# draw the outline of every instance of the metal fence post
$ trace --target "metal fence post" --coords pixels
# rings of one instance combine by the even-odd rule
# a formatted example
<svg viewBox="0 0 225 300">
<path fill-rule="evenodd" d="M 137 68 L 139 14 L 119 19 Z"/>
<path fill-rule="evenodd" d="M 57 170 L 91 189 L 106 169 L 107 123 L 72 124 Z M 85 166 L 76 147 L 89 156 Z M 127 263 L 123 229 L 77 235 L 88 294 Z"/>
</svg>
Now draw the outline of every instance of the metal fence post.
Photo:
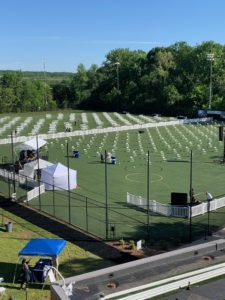
<svg viewBox="0 0 225 300">
<path fill-rule="evenodd" d="M 8 197 L 10 198 L 11 191 L 10 182 L 9 175 L 9 171 L 8 174 Z"/>
<path fill-rule="evenodd" d="M 26 179 L 26 184 L 27 198 L 27 205 L 29 205 L 28 194 L 28 183 L 27 176 L 25 177 Z"/>
<path fill-rule="evenodd" d="M 86 230 L 88 233 L 88 199 L 86 196 Z"/>
<path fill-rule="evenodd" d="M 108 240 L 108 191 L 107 174 L 107 153 L 105 149 L 105 220 L 106 224 L 105 229 L 106 232 L 105 233 L 106 240 Z"/>
<path fill-rule="evenodd" d="M 53 214 L 55 218 L 55 192 L 54 183 L 53 185 Z"/>
</svg>

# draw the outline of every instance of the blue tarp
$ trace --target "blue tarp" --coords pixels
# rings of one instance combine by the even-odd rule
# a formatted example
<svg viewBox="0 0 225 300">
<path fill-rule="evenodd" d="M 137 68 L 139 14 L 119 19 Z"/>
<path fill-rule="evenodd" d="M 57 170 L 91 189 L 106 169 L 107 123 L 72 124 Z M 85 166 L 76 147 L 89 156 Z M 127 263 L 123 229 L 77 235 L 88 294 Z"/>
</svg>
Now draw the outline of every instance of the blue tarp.
<svg viewBox="0 0 225 300">
<path fill-rule="evenodd" d="M 59 255 L 66 245 L 66 241 L 64 240 L 51 239 L 41 238 L 37 238 L 29 241 L 25 247 L 19 252 L 19 256 L 43 256 L 54 257 Z"/>
</svg>

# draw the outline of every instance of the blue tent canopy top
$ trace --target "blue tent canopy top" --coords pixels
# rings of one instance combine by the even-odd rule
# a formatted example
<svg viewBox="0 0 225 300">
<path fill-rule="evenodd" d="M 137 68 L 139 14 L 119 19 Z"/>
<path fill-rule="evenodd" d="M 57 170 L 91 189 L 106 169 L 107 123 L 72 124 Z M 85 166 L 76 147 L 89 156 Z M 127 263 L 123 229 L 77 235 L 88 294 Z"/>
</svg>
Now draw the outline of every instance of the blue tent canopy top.
<svg viewBox="0 0 225 300">
<path fill-rule="evenodd" d="M 55 257 L 59 255 L 62 251 L 66 245 L 67 242 L 65 240 L 53 239 L 40 238 L 37 238 L 30 240 L 24 248 L 19 252 L 19 256 L 40 256 Z"/>
</svg>

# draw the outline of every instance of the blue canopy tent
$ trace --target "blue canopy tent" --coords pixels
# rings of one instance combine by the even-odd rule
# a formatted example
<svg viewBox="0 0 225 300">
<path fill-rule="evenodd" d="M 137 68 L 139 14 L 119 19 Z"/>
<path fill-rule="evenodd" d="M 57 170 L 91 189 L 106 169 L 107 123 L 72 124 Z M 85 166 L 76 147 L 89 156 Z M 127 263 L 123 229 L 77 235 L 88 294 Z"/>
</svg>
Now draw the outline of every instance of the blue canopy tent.
<svg viewBox="0 0 225 300">
<path fill-rule="evenodd" d="M 19 252 L 19 256 L 39 256 L 56 257 L 60 254 L 66 245 L 67 242 L 64 240 L 53 239 L 43 238 L 36 238 L 31 240 L 30 240 L 24 248 Z"/>
<path fill-rule="evenodd" d="M 59 255 L 65 247 L 67 243 L 65 240 L 58 239 L 42 238 L 34 238 L 36 239 L 31 239 L 19 253 L 18 256 L 20 257 L 29 256 L 50 257 L 51 257 L 51 260 L 49 259 L 40 259 L 33 268 L 37 270 L 40 271 L 44 270 L 43 269 L 45 264 L 53 266 L 54 267 L 58 270 L 58 257 Z M 15 271 L 13 283 L 15 280 L 16 269 Z M 50 260 L 51 262 L 50 264 L 49 264 Z M 17 270 L 17 265 L 16 268 Z"/>
</svg>

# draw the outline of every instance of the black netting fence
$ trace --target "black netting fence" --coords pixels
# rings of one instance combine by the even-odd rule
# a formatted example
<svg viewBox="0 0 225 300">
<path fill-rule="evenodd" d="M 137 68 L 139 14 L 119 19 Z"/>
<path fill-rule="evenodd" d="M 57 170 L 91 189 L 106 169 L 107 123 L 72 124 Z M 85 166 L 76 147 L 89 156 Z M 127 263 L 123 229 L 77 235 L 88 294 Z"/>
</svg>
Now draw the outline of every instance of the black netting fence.
<svg viewBox="0 0 225 300">
<path fill-rule="evenodd" d="M 65 190 L 53 185 L 49 189 L 45 191 L 45 182 L 37 181 L 21 175 L 18 175 L 6 170 L 1 170 L 0 179 L 0 185 L 1 193 L 8 197 L 49 215 L 59 220 L 74 226 L 88 233 L 100 238 L 107 240 L 131 239 L 134 240 L 147 240 L 151 243 L 172 243 L 177 244 L 187 242 L 198 238 L 207 239 L 208 235 L 222 227 L 225 219 L 225 207 L 213 211 L 202 215 L 190 218 L 179 218 L 164 216 L 151 212 L 148 215 L 146 207 L 139 208 L 129 204 L 109 201 L 109 204 L 98 200 L 89 198 L 72 191 Z"/>
</svg>

